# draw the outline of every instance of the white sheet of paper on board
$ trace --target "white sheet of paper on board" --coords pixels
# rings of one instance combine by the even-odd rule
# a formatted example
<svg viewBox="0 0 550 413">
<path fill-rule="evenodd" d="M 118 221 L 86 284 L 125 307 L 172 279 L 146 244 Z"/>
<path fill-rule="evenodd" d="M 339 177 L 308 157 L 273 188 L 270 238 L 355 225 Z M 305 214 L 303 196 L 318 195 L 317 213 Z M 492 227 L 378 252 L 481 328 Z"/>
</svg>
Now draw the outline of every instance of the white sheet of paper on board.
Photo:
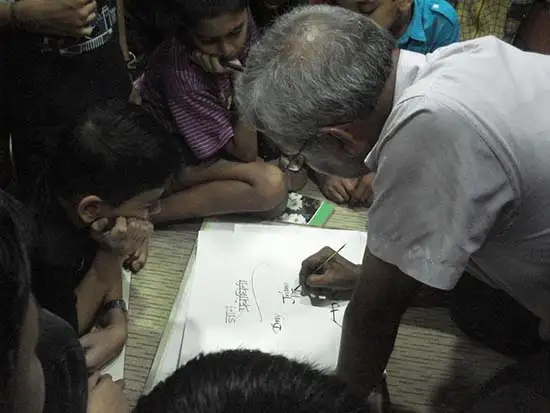
<svg viewBox="0 0 550 413">
<path fill-rule="evenodd" d="M 181 365 L 202 352 L 241 348 L 258 349 L 312 362 L 324 368 L 333 369 L 337 360 L 343 315 L 347 302 L 327 302 L 321 307 L 311 305 L 310 299 L 293 290 L 298 284 L 298 275 L 303 259 L 327 245 L 335 249 L 347 244 L 341 254 L 356 264 L 361 261 L 366 243 L 366 233 L 353 231 L 331 230 L 305 227 L 249 225 L 235 225 L 234 231 L 217 231 L 213 228 L 200 232 L 194 269 L 194 276 L 180 358 Z"/>
</svg>

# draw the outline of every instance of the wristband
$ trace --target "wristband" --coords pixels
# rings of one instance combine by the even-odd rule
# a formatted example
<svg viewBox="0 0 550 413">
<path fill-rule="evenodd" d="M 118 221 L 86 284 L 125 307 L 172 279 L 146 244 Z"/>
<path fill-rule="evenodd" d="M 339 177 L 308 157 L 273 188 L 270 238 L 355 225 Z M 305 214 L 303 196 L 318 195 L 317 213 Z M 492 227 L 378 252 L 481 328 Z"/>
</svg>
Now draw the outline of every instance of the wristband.
<svg viewBox="0 0 550 413">
<path fill-rule="evenodd" d="M 108 302 L 103 305 L 101 311 L 102 315 L 104 315 L 109 311 L 113 309 L 119 309 L 126 315 L 128 311 L 127 308 L 125 301 L 122 299 L 116 299 Z"/>
</svg>

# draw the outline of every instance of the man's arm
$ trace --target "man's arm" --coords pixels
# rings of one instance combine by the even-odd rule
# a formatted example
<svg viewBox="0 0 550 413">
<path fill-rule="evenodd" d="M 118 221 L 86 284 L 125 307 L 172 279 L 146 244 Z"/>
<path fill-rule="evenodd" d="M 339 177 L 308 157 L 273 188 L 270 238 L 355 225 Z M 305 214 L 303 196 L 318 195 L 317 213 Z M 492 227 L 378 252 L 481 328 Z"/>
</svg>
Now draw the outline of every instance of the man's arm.
<svg viewBox="0 0 550 413">
<path fill-rule="evenodd" d="M 127 63 L 130 59 L 130 56 L 128 48 L 127 39 L 125 20 L 125 15 L 124 0 L 117 0 L 116 6 L 117 10 L 118 30 L 119 34 L 119 43 L 125 60 Z"/>
<path fill-rule="evenodd" d="M 116 283 L 121 283 L 122 271 L 122 258 L 118 255 L 101 250 L 99 250 L 90 269 L 82 281 L 75 290 L 77 301 L 77 307 L 79 334 L 83 334 L 91 325 L 98 310 L 108 294 Z"/>
<path fill-rule="evenodd" d="M 27 0 L 23 1 L 18 1 L 10 4 L 0 3 L 0 30 L 13 25 L 14 29 L 36 33 L 49 34 L 61 36 L 75 36 L 77 37 L 91 35 L 93 29 L 92 23 L 96 15 L 96 4 L 95 0 L 90 1 L 86 0 L 44 1 L 42 0 Z"/>
<path fill-rule="evenodd" d="M 244 162 L 251 162 L 255 161 L 258 155 L 258 140 L 256 128 L 251 127 L 239 119 L 235 125 L 233 138 L 226 144 L 225 149 L 229 154 Z"/>
<path fill-rule="evenodd" d="M 345 314 L 337 372 L 341 378 L 358 389 L 366 398 L 381 379 L 393 349 L 401 318 L 415 297 L 421 284 L 417 281 L 403 273 L 396 267 L 381 260 L 372 254 L 366 249 L 361 269 L 361 275 Z"/>
</svg>

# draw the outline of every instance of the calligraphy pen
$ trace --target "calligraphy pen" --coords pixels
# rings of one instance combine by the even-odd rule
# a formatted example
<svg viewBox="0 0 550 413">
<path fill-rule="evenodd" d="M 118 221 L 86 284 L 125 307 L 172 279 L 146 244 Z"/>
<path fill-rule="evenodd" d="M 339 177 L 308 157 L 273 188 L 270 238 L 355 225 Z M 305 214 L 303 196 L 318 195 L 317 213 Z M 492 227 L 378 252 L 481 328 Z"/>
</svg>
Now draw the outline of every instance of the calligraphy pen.
<svg viewBox="0 0 550 413">
<path fill-rule="evenodd" d="M 347 243 L 343 244 L 338 250 L 333 253 L 326 259 L 311 273 L 316 274 L 320 271 L 320 270 L 333 260 L 342 250 L 346 247 Z M 300 283 L 293 291 L 293 292 L 297 290 L 297 289 L 301 287 Z"/>
</svg>

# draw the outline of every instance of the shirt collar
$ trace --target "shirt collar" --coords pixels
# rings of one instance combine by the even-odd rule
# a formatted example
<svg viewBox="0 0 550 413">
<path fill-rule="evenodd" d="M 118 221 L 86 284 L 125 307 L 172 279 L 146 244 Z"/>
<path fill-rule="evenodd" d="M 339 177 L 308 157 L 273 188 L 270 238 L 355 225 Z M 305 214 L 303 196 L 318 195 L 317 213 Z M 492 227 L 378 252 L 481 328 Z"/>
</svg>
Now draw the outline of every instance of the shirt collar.
<svg viewBox="0 0 550 413">
<path fill-rule="evenodd" d="M 421 0 L 414 0 L 413 6 L 413 10 L 412 15 L 406 30 L 403 34 L 398 40 L 399 47 L 408 43 L 410 39 L 420 42 L 424 43 L 427 41 L 426 34 L 424 30 L 423 17 L 423 6 Z"/>
<path fill-rule="evenodd" d="M 418 72 L 426 63 L 426 56 L 422 54 L 405 50 L 400 50 L 399 56 L 397 64 L 395 85 L 393 103 L 395 105 L 406 89 L 413 84 L 417 76 Z"/>
</svg>

